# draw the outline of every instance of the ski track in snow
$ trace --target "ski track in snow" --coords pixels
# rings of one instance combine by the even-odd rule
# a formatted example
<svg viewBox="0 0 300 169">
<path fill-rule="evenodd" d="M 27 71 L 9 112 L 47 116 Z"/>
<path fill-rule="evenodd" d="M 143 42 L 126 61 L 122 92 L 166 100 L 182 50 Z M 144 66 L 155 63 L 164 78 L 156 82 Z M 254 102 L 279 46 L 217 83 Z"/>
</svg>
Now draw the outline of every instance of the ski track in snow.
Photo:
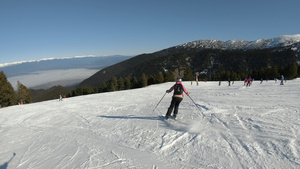
<svg viewBox="0 0 300 169">
<path fill-rule="evenodd" d="M 150 168 L 154 169 L 165 168 L 300 168 L 300 107 L 299 103 L 300 93 L 300 79 L 286 82 L 282 87 L 272 81 L 261 83 L 255 81 L 251 87 L 245 87 L 242 82 L 237 81 L 231 87 L 224 85 L 218 87 L 218 82 L 200 82 L 198 87 L 187 82 L 183 83 L 188 90 L 196 104 L 195 105 L 187 95 L 180 104 L 178 118 L 166 120 L 163 118 L 171 101 L 172 94 L 166 94 L 158 105 L 158 102 L 173 83 L 154 85 L 145 88 L 83 96 L 65 99 L 61 102 L 55 100 L 0 109 L 0 168 L 44 168 Z"/>
</svg>

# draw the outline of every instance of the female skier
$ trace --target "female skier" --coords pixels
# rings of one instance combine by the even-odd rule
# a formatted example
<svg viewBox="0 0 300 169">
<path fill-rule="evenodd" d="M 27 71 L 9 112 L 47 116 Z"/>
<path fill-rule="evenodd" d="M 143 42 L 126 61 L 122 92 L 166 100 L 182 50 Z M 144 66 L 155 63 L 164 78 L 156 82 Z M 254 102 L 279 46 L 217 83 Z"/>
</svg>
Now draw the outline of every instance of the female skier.
<svg viewBox="0 0 300 169">
<path fill-rule="evenodd" d="M 175 107 L 173 115 L 173 116 L 175 119 L 178 113 L 178 108 L 180 103 L 183 99 L 183 92 L 185 92 L 189 97 L 189 93 L 183 85 L 182 86 L 181 80 L 179 77 L 176 81 L 176 82 L 170 89 L 166 91 L 168 93 L 172 92 L 174 89 L 174 91 L 173 95 L 172 100 L 165 117 L 167 120 L 170 117 L 174 107 Z"/>
</svg>

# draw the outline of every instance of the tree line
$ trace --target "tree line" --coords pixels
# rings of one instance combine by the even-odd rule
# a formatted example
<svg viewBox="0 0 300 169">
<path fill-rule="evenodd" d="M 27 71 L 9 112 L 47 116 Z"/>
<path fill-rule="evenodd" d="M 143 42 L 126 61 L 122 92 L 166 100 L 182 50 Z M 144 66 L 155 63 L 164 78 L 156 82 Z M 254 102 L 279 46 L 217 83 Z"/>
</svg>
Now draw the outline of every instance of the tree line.
<svg viewBox="0 0 300 169">
<path fill-rule="evenodd" d="M 298 66 L 296 62 L 284 66 L 280 66 L 280 67 L 276 65 L 272 67 L 270 66 L 263 68 L 263 67 L 258 70 L 248 71 L 232 71 L 224 70 L 210 77 L 209 75 L 206 75 L 202 78 L 209 80 L 229 80 L 227 79 L 235 80 L 239 80 L 244 79 L 251 76 L 254 79 L 273 80 L 274 78 L 278 78 L 279 79 L 283 74 L 285 78 L 285 79 L 290 80 L 295 78 L 299 76 L 300 74 L 300 66 Z"/>
<path fill-rule="evenodd" d="M 127 78 L 112 76 L 108 82 L 101 83 L 98 87 L 84 86 L 78 86 L 68 94 L 68 97 L 98 93 L 109 92 L 139 88 L 148 86 L 149 85 L 157 84 L 167 82 L 174 82 L 178 76 L 185 81 L 194 81 L 196 78 L 196 71 L 193 71 L 189 65 L 188 67 L 180 68 L 162 73 L 147 75 L 143 72 L 139 78 L 135 77 L 125 77 Z M 214 75 L 210 75 L 209 72 L 204 74 L 199 74 L 198 79 L 203 80 L 215 81 L 232 79 L 230 80 L 243 80 L 250 76 L 255 79 L 263 79 L 268 80 L 276 78 L 280 78 L 281 75 L 284 75 L 286 79 L 293 79 L 300 75 L 299 66 L 295 63 L 293 63 L 288 65 L 279 67 L 277 66 L 262 68 L 260 70 L 246 71 L 237 71 L 239 72 L 224 70 Z M 177 69 L 181 69 L 182 74 L 178 73 Z"/>
<path fill-rule="evenodd" d="M 167 82 L 174 82 L 177 77 L 183 78 L 184 81 L 193 81 L 196 79 L 196 75 L 197 69 L 192 66 L 186 66 L 184 67 L 178 67 L 175 69 L 164 72 L 160 72 L 156 74 L 149 74 L 141 73 L 140 77 L 130 76 L 125 77 L 120 77 L 112 76 L 109 81 L 103 82 L 96 87 L 84 86 L 78 86 L 74 89 L 69 90 L 67 97 L 71 97 L 90 94 L 132 89 L 144 87 L 151 85 L 156 84 Z M 217 81 L 230 79 L 233 80 L 242 80 L 250 76 L 254 79 L 260 79 L 271 80 L 275 78 L 280 78 L 281 75 L 284 75 L 286 79 L 294 79 L 300 75 L 300 69 L 299 65 L 295 62 L 284 66 L 273 66 L 263 67 L 258 70 L 240 71 L 230 71 L 225 69 L 217 72 L 218 73 L 210 73 L 214 71 L 209 70 L 206 72 L 200 72 L 198 78 L 200 80 L 213 80 Z M 19 104 L 31 103 L 32 99 L 31 95 L 32 91 L 28 90 L 27 87 L 20 82 L 18 82 L 17 91 L 14 91 L 13 87 L 8 81 L 6 76 L 2 70 L 0 73 L 0 107 L 5 107 L 14 105 Z M 65 89 L 65 88 L 61 86 L 59 87 Z M 57 96 L 53 96 L 52 99 L 56 97 Z M 40 101 L 39 99 L 34 102 Z M 62 92 L 62 89 L 58 90 Z M 48 99 L 43 100 L 49 100 L 49 96 Z"/>
<path fill-rule="evenodd" d="M 132 89 L 145 87 L 149 85 L 163 83 L 163 82 L 174 81 L 175 77 L 173 73 L 171 72 L 170 72 L 163 73 L 159 73 L 155 75 L 147 75 L 143 72 L 140 77 L 129 77 L 129 76 L 124 78 L 122 77 L 117 78 L 116 76 L 112 76 L 108 82 L 102 82 L 98 87 L 84 86 L 78 86 L 73 90 L 69 93 L 68 97 L 91 94 L 96 93 L 111 92 L 115 91 Z"/>
<path fill-rule="evenodd" d="M 32 102 L 30 93 L 26 86 L 25 86 L 20 82 L 18 81 L 17 91 L 14 91 L 14 89 L 9 81 L 8 81 L 6 76 L 2 70 L 0 73 L 0 108 L 2 107 L 13 106 L 11 105 L 22 104 L 30 103 Z"/>
</svg>

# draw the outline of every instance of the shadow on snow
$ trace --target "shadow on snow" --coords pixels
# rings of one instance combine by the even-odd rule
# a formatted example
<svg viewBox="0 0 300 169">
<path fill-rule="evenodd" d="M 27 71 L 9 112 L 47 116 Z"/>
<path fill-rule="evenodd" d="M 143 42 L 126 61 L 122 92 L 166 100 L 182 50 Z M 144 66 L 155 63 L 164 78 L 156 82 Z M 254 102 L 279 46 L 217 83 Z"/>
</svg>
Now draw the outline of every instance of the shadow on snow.
<svg viewBox="0 0 300 169">
<path fill-rule="evenodd" d="M 13 157 L 11 157 L 11 159 L 7 162 L 5 162 L 2 166 L 1 164 L 0 169 L 7 169 L 8 165 L 12 160 L 15 156 L 16 154 L 17 153 L 13 153 Z"/>
<path fill-rule="evenodd" d="M 148 116 L 143 117 L 130 115 L 128 116 L 108 116 L 98 115 L 100 116 L 96 116 L 101 118 L 116 119 L 131 119 L 146 120 L 164 120 L 164 118 L 162 117 L 154 116 L 150 116 L 146 117 Z"/>
</svg>

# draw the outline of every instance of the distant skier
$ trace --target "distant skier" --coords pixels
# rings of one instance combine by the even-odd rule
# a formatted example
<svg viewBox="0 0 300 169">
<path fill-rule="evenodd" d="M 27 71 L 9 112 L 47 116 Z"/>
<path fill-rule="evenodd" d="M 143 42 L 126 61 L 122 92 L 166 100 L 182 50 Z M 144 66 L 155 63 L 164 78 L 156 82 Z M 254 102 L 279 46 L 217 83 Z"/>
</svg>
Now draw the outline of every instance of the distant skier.
<svg viewBox="0 0 300 169">
<path fill-rule="evenodd" d="M 231 81 L 229 77 L 228 80 L 228 85 L 231 86 Z"/>
<path fill-rule="evenodd" d="M 247 77 L 244 81 L 244 86 L 247 86 L 248 85 L 248 81 Z"/>
<path fill-rule="evenodd" d="M 219 81 L 219 86 L 221 86 L 221 81 Z"/>
<path fill-rule="evenodd" d="M 61 94 L 59 97 L 59 101 L 63 101 L 62 98 Z"/>
<path fill-rule="evenodd" d="M 176 118 L 177 114 L 178 114 L 178 110 L 180 102 L 183 100 L 183 92 L 185 92 L 189 97 L 189 93 L 183 85 L 182 86 L 181 79 L 179 78 L 177 78 L 176 82 L 170 89 L 166 91 L 168 93 L 172 92 L 174 89 L 174 91 L 171 103 L 166 114 L 165 118 L 168 119 L 170 117 L 173 110 L 174 109 L 173 117 Z M 175 110 L 174 108 L 175 106 Z"/>
<path fill-rule="evenodd" d="M 284 82 L 284 76 L 282 74 L 281 78 L 281 82 L 280 85 L 284 85 L 283 80 Z"/>
<path fill-rule="evenodd" d="M 249 86 L 249 88 L 252 83 L 252 81 L 251 76 L 250 76 L 247 81 L 247 86 Z"/>
</svg>

